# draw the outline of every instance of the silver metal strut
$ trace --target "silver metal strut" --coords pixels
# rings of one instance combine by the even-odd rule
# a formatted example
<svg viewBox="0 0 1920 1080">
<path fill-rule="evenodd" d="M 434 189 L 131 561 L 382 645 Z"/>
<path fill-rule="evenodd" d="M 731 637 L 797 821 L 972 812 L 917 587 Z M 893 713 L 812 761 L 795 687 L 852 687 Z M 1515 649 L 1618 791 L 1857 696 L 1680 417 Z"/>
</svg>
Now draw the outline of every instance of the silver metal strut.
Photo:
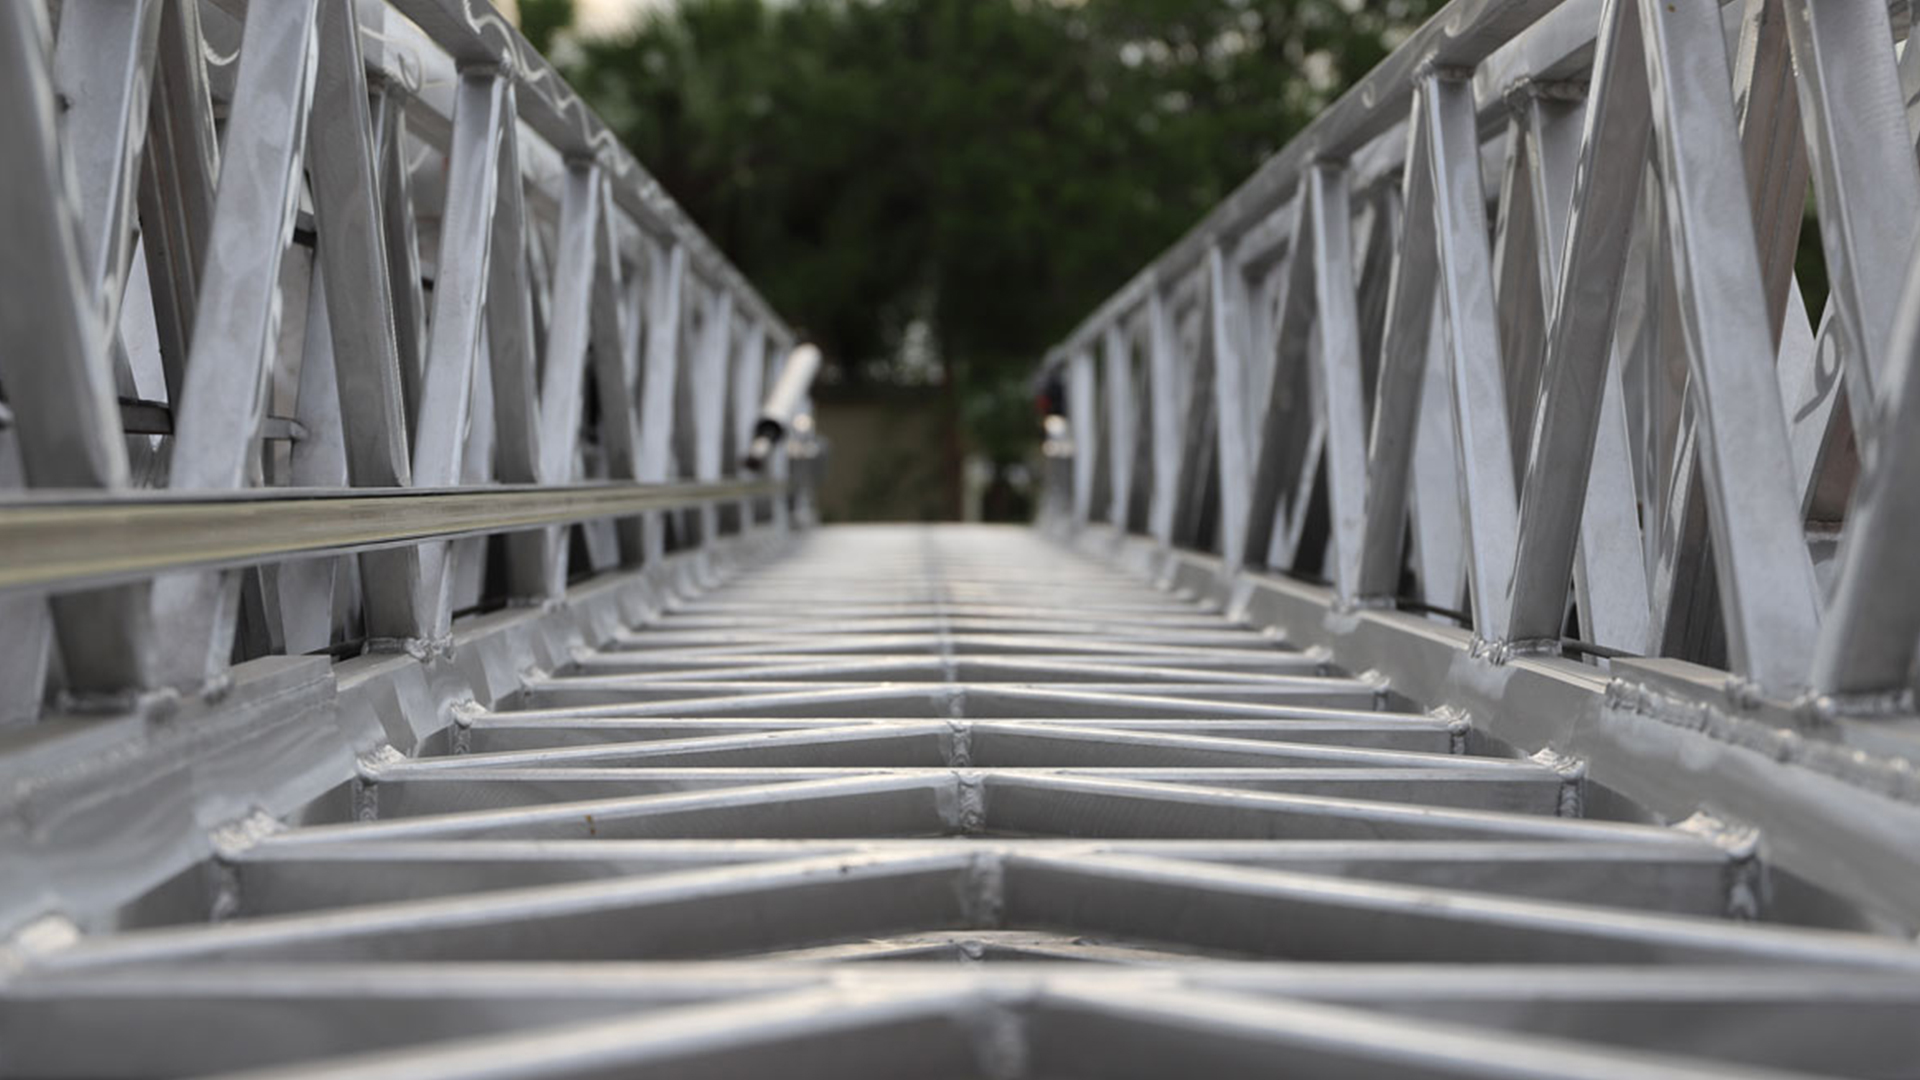
<svg viewBox="0 0 1920 1080">
<path fill-rule="evenodd" d="M 126 909 L 116 930 L 42 919 L 17 939 L 14 974 L 0 987 L 0 1075 L 151 1076 L 269 1068 L 273 1075 L 894 1075 L 901 1069 L 952 1076 L 1270 1075 L 1274 1068 L 1379 1076 L 1898 1075 L 1919 1051 L 1920 948 L 1859 931 L 1858 914 L 1768 865 L 1755 833 L 1706 817 L 1653 825 L 1564 756 L 1522 757 L 1481 727 L 1334 666 L 1327 657 L 1016 527 L 832 527 L 704 582 L 624 585 L 634 617 L 492 701 L 459 706 L 449 727 L 359 756 L 352 778 L 287 820 L 260 812 L 215 833 L 209 862 Z M 349 741 L 354 717 L 309 717 L 310 740 Z M 419 714 L 368 700 L 389 724 Z M 489 648 L 477 625 L 454 651 Z"/>
<path fill-rule="evenodd" d="M 1920 84 L 1906 5 L 1780 0 L 1454 0 L 1047 358 L 1049 508 L 1040 528 L 809 527 L 821 451 L 804 404 L 818 362 L 545 62 L 482 0 L 21 0 L 0 6 L 0 487 L 0 1077 L 193 1075 L 701 1076 L 1907 1076 L 1920 1056 L 1920 806 L 1912 692 L 1920 603 L 1912 568 L 1920 342 L 1920 173 L 1907 106 Z M 1810 183 L 1832 299 L 1810 314 L 1792 273 Z"/>
<path fill-rule="evenodd" d="M 1047 444 L 1057 488 L 1045 506 L 1050 531 L 1328 651 L 1343 669 L 1375 672 L 1412 700 L 1466 717 L 1517 748 L 1583 760 L 1592 777 L 1667 822 L 1704 809 L 1759 829 L 1776 864 L 1838 890 L 1907 936 L 1920 924 L 1920 846 L 1912 829 L 1920 578 L 1915 576 L 1914 365 L 1920 350 L 1920 187 L 1912 108 L 1920 72 L 1907 6 L 1798 0 L 1456 0 L 1436 15 L 1175 244 L 1085 318 L 1041 363 L 1040 385 L 1064 388 Z M 1804 230 L 1814 229 L 1831 295 L 1811 313 L 1794 272 Z"/>
<path fill-rule="evenodd" d="M 1457 0 L 1429 22 L 1161 257 L 1095 311 L 1044 360 L 1042 378 L 1072 386 L 1073 525 L 1099 521 L 1221 556 L 1224 568 L 1306 572 L 1327 580 L 1345 607 L 1413 602 L 1463 613 L 1492 656 L 1556 654 L 1566 638 L 1634 655 L 1670 657 L 1728 673 L 1747 695 L 1820 714 L 1911 716 L 1920 587 L 1892 552 L 1912 548 L 1902 456 L 1914 426 L 1906 371 L 1920 342 L 1902 311 L 1919 304 L 1920 172 L 1906 107 L 1920 83 L 1905 5 L 1794 0 Z M 1831 288 L 1827 313 L 1806 311 L 1793 271 L 1803 225 L 1816 226 Z M 1804 219 L 1810 177 L 1818 217 Z"/>
</svg>

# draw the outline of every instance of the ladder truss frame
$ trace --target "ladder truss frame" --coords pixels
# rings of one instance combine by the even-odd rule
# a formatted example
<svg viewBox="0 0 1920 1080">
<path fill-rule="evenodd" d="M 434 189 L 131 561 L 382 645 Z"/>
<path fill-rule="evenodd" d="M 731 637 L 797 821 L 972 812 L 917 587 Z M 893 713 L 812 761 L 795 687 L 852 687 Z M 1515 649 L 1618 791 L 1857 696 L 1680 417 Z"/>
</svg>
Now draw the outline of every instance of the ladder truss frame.
<svg viewBox="0 0 1920 1080">
<path fill-rule="evenodd" d="M 11 245 L 0 321 L 9 332 L 0 386 L 0 861 L 29 873 L 0 875 L 0 924 L 10 934 L 50 910 L 108 922 L 145 891 L 210 855 L 209 822 L 291 814 L 355 777 L 360 757 L 444 735 L 459 708 L 509 697 L 530 677 L 646 618 L 670 597 L 768 549 L 809 515 L 810 438 L 785 441 L 751 477 L 743 458 L 795 334 L 553 69 L 489 4 L 462 0 L 25 0 L 0 12 L 0 139 L 10 151 L 0 190 Z M 78 838 L 144 816 L 157 841 L 138 850 L 97 848 Z M 779 421 L 804 413 L 817 354 L 784 384 Z"/>
<path fill-rule="evenodd" d="M 1412 698 L 1457 710 L 1516 744 L 1585 758 L 1598 779 L 1667 814 L 1706 806 L 1761 827 L 1777 858 L 1908 924 L 1920 913 L 1920 789 L 1911 782 L 1920 588 L 1913 558 L 1920 430 L 1920 173 L 1909 106 L 1920 72 L 1904 6 L 1784 0 L 1455 0 L 1047 354 L 1037 379 L 1060 386 L 1070 438 L 1054 438 L 1050 521 L 1091 548 L 1332 654 L 1346 670 L 1375 671 Z M 1828 311 L 1811 324 L 1792 270 L 1810 181 L 1832 288 Z"/>
</svg>

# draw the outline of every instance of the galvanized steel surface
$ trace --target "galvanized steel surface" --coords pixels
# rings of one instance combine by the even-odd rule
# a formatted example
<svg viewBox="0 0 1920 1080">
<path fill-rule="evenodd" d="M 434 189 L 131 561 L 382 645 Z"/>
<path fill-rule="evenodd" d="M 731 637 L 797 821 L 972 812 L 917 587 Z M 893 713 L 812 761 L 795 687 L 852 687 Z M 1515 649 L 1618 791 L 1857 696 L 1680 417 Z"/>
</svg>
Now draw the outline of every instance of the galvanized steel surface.
<svg viewBox="0 0 1920 1080">
<path fill-rule="evenodd" d="M 1456 0 L 1321 116 L 1195 230 L 1088 317 L 1046 360 L 1043 377 L 1063 380 L 1076 449 L 1069 516 L 1219 553 L 1228 574 L 1249 567 L 1319 575 L 1346 605 L 1416 604 L 1464 613 L 1493 657 L 1557 652 L 1567 636 L 1611 651 L 1688 660 L 1730 672 L 1744 693 L 1822 713 L 1911 715 L 1920 622 L 1907 446 L 1919 428 L 1909 370 L 1920 350 L 1920 176 L 1909 106 L 1920 83 L 1906 4 L 1710 0 Z M 1831 299 L 1810 323 L 1794 274 L 1810 176 Z"/>
<path fill-rule="evenodd" d="M 453 613 L 488 606 L 559 603 L 571 578 L 636 564 L 787 516 L 785 455 L 771 463 L 776 487 L 735 482 L 768 370 L 792 347 L 791 333 L 549 67 L 488 4 L 474 0 L 61 0 L 21 0 L 0 15 L 7 84 L 0 96 L 0 208 L 11 244 L 5 257 L 0 486 L 31 490 L 0 507 L 6 596 L 0 597 L 0 725 L 30 725 L 49 712 L 112 712 L 159 697 L 219 695 L 238 662 L 321 651 L 429 653 L 446 645 Z M 804 407 L 804 382 L 784 407 Z"/>
<path fill-rule="evenodd" d="M 206 868 L 163 890 L 172 911 L 202 916 L 88 934 L 44 920 L 20 939 L 0 1010 L 0 1074 L 147 1076 L 287 1066 L 275 1075 L 757 1075 L 1147 1075 L 1197 1067 L 1208 1075 L 1268 1075 L 1274 1068 L 1367 1075 L 1721 1075 L 1721 1067 L 1894 1076 L 1919 1053 L 1920 949 L 1856 931 L 1769 870 L 1751 836 L 1701 818 L 1673 827 L 1631 821 L 1568 760 L 1521 757 L 1471 723 L 1427 712 L 1280 640 L 1016 528 L 827 528 L 711 587 L 684 587 L 660 611 L 488 707 L 469 706 L 421 753 L 364 756 L 355 779 L 285 825 L 265 818 L 226 833 Z"/>
<path fill-rule="evenodd" d="M 1920 607 L 1912 572 L 1920 274 L 1910 273 L 1920 181 L 1902 105 L 1920 85 L 1906 8 L 1802 0 L 1456 0 L 1054 353 L 1072 430 L 1050 429 L 1055 499 L 1042 532 L 954 527 L 803 530 L 814 444 L 789 445 L 760 486 L 736 479 L 758 419 L 798 433 L 813 354 L 773 377 L 791 334 L 523 40 L 480 0 L 66 0 L 0 10 L 0 210 L 8 237 L 0 480 L 30 490 L 0 506 L 0 545 L 42 538 L 0 578 L 0 1075 L 165 1075 L 262 1068 L 303 1075 L 1268 1075 L 1514 1076 L 1907 1075 L 1920 1057 L 1920 800 L 1910 686 Z M 1809 181 L 1834 292 L 1811 323 L 1790 272 Z"/>
</svg>

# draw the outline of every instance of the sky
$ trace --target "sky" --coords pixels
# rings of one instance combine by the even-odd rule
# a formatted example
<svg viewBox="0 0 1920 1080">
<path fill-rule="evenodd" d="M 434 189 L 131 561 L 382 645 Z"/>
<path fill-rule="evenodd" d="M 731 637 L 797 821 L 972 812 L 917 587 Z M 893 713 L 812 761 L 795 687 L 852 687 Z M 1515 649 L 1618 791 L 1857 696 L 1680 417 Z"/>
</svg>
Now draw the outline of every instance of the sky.
<svg viewBox="0 0 1920 1080">
<path fill-rule="evenodd" d="M 669 6 L 674 0 L 575 0 L 576 18 L 582 29 L 588 34 L 603 33 L 619 29 L 637 12 L 649 8 Z M 517 17 L 517 0 L 492 0 L 494 6 L 511 17 Z"/>
<path fill-rule="evenodd" d="M 618 28 L 638 10 L 647 7 L 665 6 L 670 0 L 576 0 L 577 17 L 584 32 L 591 33 Z"/>
</svg>

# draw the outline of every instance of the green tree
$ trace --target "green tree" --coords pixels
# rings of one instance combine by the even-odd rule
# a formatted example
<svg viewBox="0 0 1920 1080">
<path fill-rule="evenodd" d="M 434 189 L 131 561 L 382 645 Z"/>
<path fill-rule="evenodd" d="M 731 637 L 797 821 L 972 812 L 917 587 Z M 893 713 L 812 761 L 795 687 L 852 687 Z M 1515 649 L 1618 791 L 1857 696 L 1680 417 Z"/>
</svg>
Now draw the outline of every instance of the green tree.
<svg viewBox="0 0 1920 1080">
<path fill-rule="evenodd" d="M 518 6 L 520 29 L 529 42 L 543 54 L 550 54 L 557 35 L 572 26 L 575 16 L 574 0 L 521 0 Z"/>
<path fill-rule="evenodd" d="M 1032 366 L 1078 319 L 1203 215 L 1426 14 L 1430 0 L 1361 4 L 1324 0 L 684 0 L 613 38 L 585 42 L 570 76 L 636 154 L 780 309 L 824 346 L 842 390 L 922 377 L 898 359 L 916 326 L 929 333 L 949 420 L 973 447 L 1005 461 L 1022 454 L 1034 425 L 1023 387 Z M 523 11 L 549 19 L 567 0 L 523 0 Z"/>
</svg>

